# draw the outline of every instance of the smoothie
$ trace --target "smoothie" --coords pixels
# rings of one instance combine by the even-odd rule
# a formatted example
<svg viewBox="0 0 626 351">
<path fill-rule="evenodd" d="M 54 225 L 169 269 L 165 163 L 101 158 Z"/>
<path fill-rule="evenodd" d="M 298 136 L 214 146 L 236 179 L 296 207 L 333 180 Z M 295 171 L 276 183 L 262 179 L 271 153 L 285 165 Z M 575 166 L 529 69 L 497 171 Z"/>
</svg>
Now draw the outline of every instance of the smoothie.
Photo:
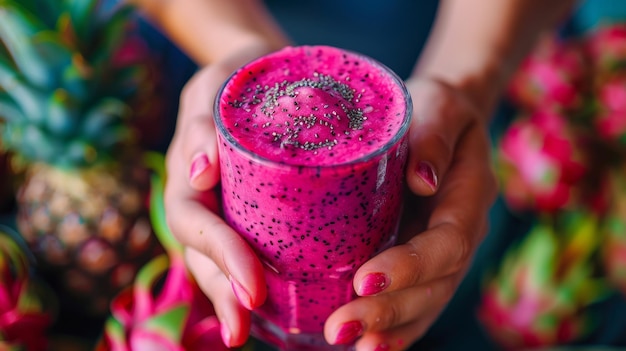
<svg viewBox="0 0 626 351">
<path fill-rule="evenodd" d="M 321 334 L 325 320 L 337 308 L 355 297 L 352 281 L 356 269 L 375 254 L 394 244 L 401 211 L 405 164 L 408 150 L 406 137 L 411 113 L 410 98 L 401 80 L 381 64 L 358 54 L 326 46 L 303 46 L 286 48 L 251 62 L 234 73 L 224 85 L 217 98 L 215 116 L 218 131 L 224 216 L 228 223 L 249 242 L 265 265 L 268 296 L 266 303 L 256 313 L 253 331 L 257 336 L 284 349 L 327 349 Z"/>
</svg>

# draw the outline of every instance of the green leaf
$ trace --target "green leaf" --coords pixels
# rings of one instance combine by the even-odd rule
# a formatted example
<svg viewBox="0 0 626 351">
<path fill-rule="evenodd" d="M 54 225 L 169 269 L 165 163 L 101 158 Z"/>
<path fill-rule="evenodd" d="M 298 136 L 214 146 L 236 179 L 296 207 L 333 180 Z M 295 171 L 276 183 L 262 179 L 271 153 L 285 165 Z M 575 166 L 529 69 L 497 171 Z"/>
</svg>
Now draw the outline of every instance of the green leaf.
<svg viewBox="0 0 626 351">
<path fill-rule="evenodd" d="M 62 154 L 64 158 L 59 158 L 59 166 L 66 167 L 82 167 L 94 163 L 98 158 L 97 150 L 89 143 L 81 139 L 77 139 L 71 141 L 66 147 Z"/>
<path fill-rule="evenodd" d="M 164 157 L 160 154 L 152 152 L 146 155 L 145 160 L 155 172 L 151 179 L 150 214 L 151 222 L 154 228 L 157 237 L 159 241 L 171 256 L 176 255 L 181 256 L 183 251 L 182 246 L 175 238 L 168 226 L 166 220 L 164 202 L 165 162 Z"/>
<path fill-rule="evenodd" d="M 23 145 L 27 145 L 30 146 L 33 153 L 32 158 L 35 160 L 41 160 L 48 161 L 53 159 L 55 155 L 61 153 L 62 149 L 58 144 L 51 140 L 38 128 L 31 125 L 27 125 L 24 131 L 23 140 Z"/>
<path fill-rule="evenodd" d="M 25 119 L 24 115 L 22 111 L 13 100 L 9 95 L 4 92 L 0 91 L 0 123 L 11 123 L 19 120 L 23 121 Z"/>
<path fill-rule="evenodd" d="M 90 43 L 93 45 L 88 52 L 93 52 L 93 55 L 87 59 L 95 66 L 109 66 L 114 54 L 124 39 L 127 32 L 130 21 L 134 8 L 128 5 L 118 7 L 109 17 L 99 18 L 98 28 L 103 30 L 98 33 L 98 39 Z"/>
<path fill-rule="evenodd" d="M 60 13 L 60 8 L 64 1 L 54 0 L 19 0 L 19 3 L 23 8 L 31 13 L 36 14 L 47 27 L 53 28 L 58 17 Z"/>
<path fill-rule="evenodd" d="M 49 72 L 56 75 L 53 82 L 55 84 L 52 88 L 56 87 L 58 81 L 61 74 L 59 72 L 63 70 L 66 67 L 72 65 L 74 52 L 67 44 L 62 41 L 57 32 L 48 30 L 35 34 L 32 38 L 32 44 L 34 49 L 40 57 L 44 58 Z"/>
<path fill-rule="evenodd" d="M 126 104 L 119 100 L 111 98 L 103 99 L 103 100 L 85 113 L 84 122 L 82 127 L 81 134 L 87 138 L 94 139 L 103 139 L 103 133 L 110 133 L 108 130 L 114 129 L 115 126 L 120 124 L 125 117 L 129 113 L 129 109 Z"/>
<path fill-rule="evenodd" d="M 96 16 L 97 5 L 99 1 L 95 0 L 66 0 L 64 3 L 71 20 L 71 22 L 78 40 L 83 43 L 88 42 L 92 35 L 93 29 L 93 21 Z"/>
<path fill-rule="evenodd" d="M 176 344 L 180 343 L 182 339 L 182 335 L 190 309 L 190 305 L 181 303 L 181 305 L 170 309 L 154 316 L 142 323 L 142 327 L 147 330 L 150 330 L 155 332 Z"/>
<path fill-rule="evenodd" d="M 37 33 L 47 29 L 44 23 L 20 6 L 12 2 L 5 1 L 3 4 L 9 5 L 0 7 L 0 38 L 11 54 L 14 62 L 21 72 L 29 81 L 37 86 L 50 88 L 54 83 L 53 77 L 51 77 L 47 61 L 45 57 L 40 56 L 32 43 L 32 39 Z"/>
<path fill-rule="evenodd" d="M 69 65 L 64 69 L 62 73 L 61 80 L 62 88 L 66 90 L 70 95 L 79 100 L 84 101 L 89 98 L 90 93 L 89 84 L 89 74 L 86 75 L 86 73 L 83 68 L 79 68 L 78 65 Z"/>
<path fill-rule="evenodd" d="M 127 343 L 124 325 L 119 321 L 111 317 L 107 319 L 104 327 L 105 335 L 110 339 L 108 340 L 112 345 L 113 349 L 123 349 L 123 347 L 127 347 Z M 120 348 L 114 348 L 118 346 Z"/>
<path fill-rule="evenodd" d="M 48 130 L 57 137 L 67 137 L 74 133 L 78 127 L 78 120 L 80 104 L 62 89 L 57 89 L 50 98 L 48 110 L 48 115 L 46 119 Z"/>
<path fill-rule="evenodd" d="M 43 118 L 42 102 L 45 101 L 45 95 L 37 91 L 19 78 L 12 64 L 4 58 L 0 56 L 0 86 L 13 100 L 20 108 L 23 112 L 25 117 L 35 122 L 41 122 Z"/>
</svg>

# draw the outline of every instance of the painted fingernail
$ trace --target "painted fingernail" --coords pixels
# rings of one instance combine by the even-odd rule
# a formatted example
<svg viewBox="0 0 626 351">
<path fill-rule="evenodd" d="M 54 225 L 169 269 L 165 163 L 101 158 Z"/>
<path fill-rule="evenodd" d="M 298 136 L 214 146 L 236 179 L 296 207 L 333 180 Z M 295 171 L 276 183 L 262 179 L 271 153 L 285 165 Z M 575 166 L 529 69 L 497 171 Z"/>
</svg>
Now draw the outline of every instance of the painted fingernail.
<svg viewBox="0 0 626 351">
<path fill-rule="evenodd" d="M 425 182 L 434 190 L 437 188 L 438 183 L 438 179 L 431 164 L 424 161 L 420 161 L 417 166 L 416 172 L 419 177 Z"/>
<path fill-rule="evenodd" d="M 377 346 L 374 350 L 375 351 L 388 351 L 390 350 L 390 346 L 387 344 L 383 343 L 378 345 Z"/>
<path fill-rule="evenodd" d="M 250 295 L 241 284 L 230 276 L 229 279 L 233 290 L 236 297 L 240 304 L 244 306 L 246 309 L 251 310 L 253 309 L 251 296 Z"/>
<path fill-rule="evenodd" d="M 207 155 L 203 153 L 196 155 L 193 160 L 190 168 L 189 179 L 191 180 L 195 179 L 195 178 L 209 167 L 210 163 Z"/>
<path fill-rule="evenodd" d="M 220 329 L 222 340 L 225 346 L 230 347 L 231 345 L 231 333 L 226 323 L 221 323 L 221 329 Z"/>
<path fill-rule="evenodd" d="M 389 280 L 386 274 L 382 273 L 370 273 L 365 276 L 362 280 L 357 293 L 358 295 L 363 296 L 375 295 L 383 291 L 389 284 Z"/>
<path fill-rule="evenodd" d="M 335 339 L 335 344 L 349 344 L 351 343 L 364 332 L 364 324 L 360 321 L 351 321 L 343 324 L 340 328 Z"/>
</svg>

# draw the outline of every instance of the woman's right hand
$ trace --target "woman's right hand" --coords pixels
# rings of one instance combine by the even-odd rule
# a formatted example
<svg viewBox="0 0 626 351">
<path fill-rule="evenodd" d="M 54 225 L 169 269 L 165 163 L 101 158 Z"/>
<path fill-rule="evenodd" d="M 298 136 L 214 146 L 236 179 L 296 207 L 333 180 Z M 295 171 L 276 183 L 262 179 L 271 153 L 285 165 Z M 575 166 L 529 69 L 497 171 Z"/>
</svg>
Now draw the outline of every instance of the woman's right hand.
<svg viewBox="0 0 626 351">
<path fill-rule="evenodd" d="M 176 129 L 166 157 L 167 180 L 165 187 L 165 208 L 168 224 L 178 241 L 185 246 L 187 265 L 200 287 L 213 303 L 221 325 L 222 337 L 226 345 L 230 347 L 242 345 L 247 340 L 250 327 L 250 310 L 261 305 L 265 301 L 266 291 L 262 265 L 251 248 L 220 216 L 220 195 L 216 190 L 220 175 L 216 132 L 213 115 L 214 100 L 219 89 L 232 72 L 249 61 L 274 50 L 267 45 L 255 43 L 240 50 L 226 59 L 207 66 L 196 73 L 184 88 L 181 97 Z"/>
</svg>

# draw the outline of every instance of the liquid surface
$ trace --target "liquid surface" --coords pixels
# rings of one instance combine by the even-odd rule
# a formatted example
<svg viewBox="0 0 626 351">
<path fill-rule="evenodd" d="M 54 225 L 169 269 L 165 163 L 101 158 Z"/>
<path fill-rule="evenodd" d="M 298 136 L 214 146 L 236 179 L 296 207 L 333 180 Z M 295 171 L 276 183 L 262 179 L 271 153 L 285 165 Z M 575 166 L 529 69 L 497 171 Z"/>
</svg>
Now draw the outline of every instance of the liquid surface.
<svg viewBox="0 0 626 351">
<path fill-rule="evenodd" d="M 359 159 L 380 149 L 399 132 L 406 110 L 406 102 L 401 88 L 395 78 L 377 64 L 356 54 L 326 46 L 287 48 L 257 60 L 240 69 L 226 85 L 220 100 L 220 113 L 225 127 L 232 136 L 244 149 L 251 150 L 262 158 L 293 165 L 315 166 L 345 163 Z"/>
</svg>

